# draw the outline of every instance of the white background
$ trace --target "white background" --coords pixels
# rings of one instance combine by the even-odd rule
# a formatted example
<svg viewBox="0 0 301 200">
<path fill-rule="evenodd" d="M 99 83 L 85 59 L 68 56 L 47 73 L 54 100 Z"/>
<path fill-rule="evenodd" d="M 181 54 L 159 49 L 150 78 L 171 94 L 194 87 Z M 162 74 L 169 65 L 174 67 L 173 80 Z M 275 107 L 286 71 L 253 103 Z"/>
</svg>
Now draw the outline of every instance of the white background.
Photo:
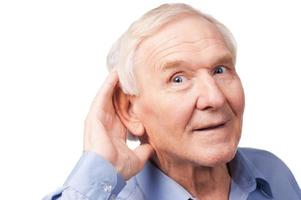
<svg viewBox="0 0 301 200">
<path fill-rule="evenodd" d="M 61 186 L 82 153 L 83 123 L 92 99 L 107 74 L 105 64 L 106 56 L 112 44 L 126 29 L 132 22 L 148 10 L 168 1 L 110 1 L 110 3 L 102 1 L 69 1 L 63 0 L 41 1 L 36 0 L 18 1 L 0 1 L 0 163 L 1 199 L 40 199 L 46 194 Z M 237 67 L 245 88 L 246 100 L 243 135 L 240 145 L 269 150 L 285 161 L 295 175 L 297 181 L 301 183 L 300 139 L 301 129 L 300 125 L 301 101 L 300 91 L 301 81 L 300 76 L 301 70 L 300 60 L 301 34 L 300 21 L 301 17 L 300 6 L 297 1 L 288 0 L 274 1 L 205 0 L 203 1 L 184 1 L 214 16 L 228 26 L 234 34 L 238 43 L 238 58 Z"/>
</svg>

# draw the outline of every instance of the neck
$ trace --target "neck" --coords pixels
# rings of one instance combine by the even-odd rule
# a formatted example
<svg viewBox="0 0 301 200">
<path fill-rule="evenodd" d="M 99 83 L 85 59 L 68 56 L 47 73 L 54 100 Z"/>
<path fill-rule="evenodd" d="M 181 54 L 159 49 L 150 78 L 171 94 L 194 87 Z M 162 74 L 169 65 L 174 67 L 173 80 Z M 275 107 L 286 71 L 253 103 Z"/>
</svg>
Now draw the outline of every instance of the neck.
<svg viewBox="0 0 301 200">
<path fill-rule="evenodd" d="M 184 187 L 192 196 L 202 200 L 211 199 L 227 200 L 229 196 L 231 178 L 228 171 L 226 163 L 218 166 L 212 167 L 198 166 L 194 164 L 186 162 L 182 162 L 168 161 L 156 157 L 154 160 L 157 166 L 168 176 Z M 182 174 L 185 173 L 185 176 Z"/>
</svg>

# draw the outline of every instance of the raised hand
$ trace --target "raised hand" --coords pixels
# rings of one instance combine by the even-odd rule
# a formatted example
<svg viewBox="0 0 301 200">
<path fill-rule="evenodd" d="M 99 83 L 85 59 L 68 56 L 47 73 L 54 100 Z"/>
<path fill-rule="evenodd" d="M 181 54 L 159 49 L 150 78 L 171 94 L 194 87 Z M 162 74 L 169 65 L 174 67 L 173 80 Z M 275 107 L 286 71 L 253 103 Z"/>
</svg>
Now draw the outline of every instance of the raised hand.
<svg viewBox="0 0 301 200">
<path fill-rule="evenodd" d="M 113 100 L 114 92 L 118 82 L 118 75 L 116 71 L 112 71 L 107 78 L 98 92 L 92 103 L 90 110 L 85 120 L 84 141 L 84 151 L 91 151 L 95 152 L 111 163 L 126 180 L 138 173 L 143 167 L 145 163 L 151 155 L 153 150 L 150 144 L 143 144 L 139 146 L 134 150 L 132 150 L 127 146 L 126 141 L 127 135 L 125 127 L 120 120 L 115 110 Z"/>
</svg>

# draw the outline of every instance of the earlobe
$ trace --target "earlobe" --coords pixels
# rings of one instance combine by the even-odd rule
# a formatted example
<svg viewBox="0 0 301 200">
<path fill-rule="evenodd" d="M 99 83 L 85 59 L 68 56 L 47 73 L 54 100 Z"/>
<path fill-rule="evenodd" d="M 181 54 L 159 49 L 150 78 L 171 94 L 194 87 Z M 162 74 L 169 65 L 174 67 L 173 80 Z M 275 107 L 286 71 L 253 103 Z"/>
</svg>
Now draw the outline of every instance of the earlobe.
<svg viewBox="0 0 301 200">
<path fill-rule="evenodd" d="M 135 112 L 134 107 L 133 96 L 126 94 L 122 91 L 120 87 L 119 87 L 115 89 L 115 92 L 113 97 L 113 101 L 116 113 L 121 121 L 130 132 L 135 136 L 139 137 L 143 135 L 145 131 L 144 127 L 139 118 Z"/>
</svg>

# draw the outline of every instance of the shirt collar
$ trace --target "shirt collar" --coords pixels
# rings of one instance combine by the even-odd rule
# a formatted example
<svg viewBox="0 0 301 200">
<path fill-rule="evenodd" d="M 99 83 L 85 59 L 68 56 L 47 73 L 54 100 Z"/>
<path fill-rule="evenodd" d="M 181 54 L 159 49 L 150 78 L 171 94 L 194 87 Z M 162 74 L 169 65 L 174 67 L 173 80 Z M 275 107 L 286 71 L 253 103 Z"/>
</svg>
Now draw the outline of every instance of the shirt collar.
<svg viewBox="0 0 301 200">
<path fill-rule="evenodd" d="M 138 185 L 140 186 L 143 192 L 146 197 L 146 199 L 157 199 L 164 200 L 177 199 L 181 199 L 186 200 L 190 198 L 193 199 L 193 197 L 180 185 L 172 179 L 165 174 L 152 163 L 151 162 L 147 162 L 145 167 L 144 168 L 136 177 Z"/>
<path fill-rule="evenodd" d="M 147 199 L 158 199 L 162 200 L 179 199 L 194 199 L 188 191 L 172 179 L 165 174 L 153 164 L 149 161 L 141 172 L 136 176 L 137 182 L 141 188 Z M 233 160 L 228 163 L 228 168 L 232 179 L 242 190 L 248 194 L 256 189 L 261 191 L 262 194 L 269 198 L 273 198 L 272 191 L 268 182 L 264 175 L 258 170 L 242 151 L 238 148 L 235 156 Z"/>
<path fill-rule="evenodd" d="M 271 188 L 266 178 L 257 168 L 248 158 L 239 147 L 238 149 L 235 156 L 233 160 L 228 163 L 228 167 L 232 180 L 233 181 L 245 192 L 249 193 L 255 190 L 255 189 L 259 190 L 262 194 L 269 198 L 273 198 L 273 196 Z"/>
</svg>

